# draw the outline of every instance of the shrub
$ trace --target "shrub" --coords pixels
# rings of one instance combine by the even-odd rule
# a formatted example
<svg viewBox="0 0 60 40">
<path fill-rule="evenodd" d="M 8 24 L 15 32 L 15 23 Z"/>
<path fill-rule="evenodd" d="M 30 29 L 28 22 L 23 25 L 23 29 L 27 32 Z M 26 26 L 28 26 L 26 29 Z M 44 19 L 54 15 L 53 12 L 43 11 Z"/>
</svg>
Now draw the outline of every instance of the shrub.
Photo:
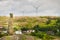
<svg viewBox="0 0 60 40">
<path fill-rule="evenodd" d="M 50 37 L 52 36 L 45 34 L 47 33 L 41 32 L 36 32 L 38 33 L 35 32 L 30 34 L 33 36 L 35 36 L 39 38 L 42 38 L 42 40 L 50 40 L 54 37 Z"/>
<path fill-rule="evenodd" d="M 33 36 L 37 36 L 35 37 L 43 38 L 44 34 L 43 32 L 36 32 L 38 33 L 35 32 L 30 34 Z"/>
<path fill-rule="evenodd" d="M 0 38 L 4 36 L 7 36 L 9 34 L 1 32 L 0 34 Z"/>
</svg>

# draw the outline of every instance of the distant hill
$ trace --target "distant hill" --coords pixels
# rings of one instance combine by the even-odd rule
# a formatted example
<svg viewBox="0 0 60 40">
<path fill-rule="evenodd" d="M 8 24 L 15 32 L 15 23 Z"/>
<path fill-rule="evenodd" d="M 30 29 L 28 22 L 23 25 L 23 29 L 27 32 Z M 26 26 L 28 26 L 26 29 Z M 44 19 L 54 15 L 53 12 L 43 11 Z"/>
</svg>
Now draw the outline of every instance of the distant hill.
<svg viewBox="0 0 60 40">
<path fill-rule="evenodd" d="M 36 24 L 40 24 L 38 25 L 43 24 L 44 24 L 48 22 L 49 20 L 53 20 L 54 21 L 58 18 L 60 17 L 52 16 L 39 16 L 35 17 L 31 16 L 33 17 L 29 16 L 31 17 L 27 16 L 16 16 L 13 18 L 14 24 L 14 26 L 18 26 L 16 25 L 21 26 L 29 26 L 29 24 L 31 28 L 32 27 L 36 25 Z M 7 26 L 8 25 L 9 17 L 5 16 L 0 16 L 0 25 Z"/>
</svg>

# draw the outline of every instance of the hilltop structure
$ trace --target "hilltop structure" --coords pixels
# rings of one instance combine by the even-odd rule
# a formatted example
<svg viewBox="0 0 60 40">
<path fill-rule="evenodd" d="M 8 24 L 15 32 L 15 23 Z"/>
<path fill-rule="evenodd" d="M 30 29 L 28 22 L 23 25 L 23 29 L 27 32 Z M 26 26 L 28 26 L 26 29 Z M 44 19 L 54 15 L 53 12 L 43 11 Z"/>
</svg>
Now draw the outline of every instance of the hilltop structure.
<svg viewBox="0 0 60 40">
<path fill-rule="evenodd" d="M 10 17 L 8 23 L 8 34 L 12 35 L 13 33 L 14 35 L 13 24 L 13 15 L 14 14 L 10 13 Z"/>
</svg>

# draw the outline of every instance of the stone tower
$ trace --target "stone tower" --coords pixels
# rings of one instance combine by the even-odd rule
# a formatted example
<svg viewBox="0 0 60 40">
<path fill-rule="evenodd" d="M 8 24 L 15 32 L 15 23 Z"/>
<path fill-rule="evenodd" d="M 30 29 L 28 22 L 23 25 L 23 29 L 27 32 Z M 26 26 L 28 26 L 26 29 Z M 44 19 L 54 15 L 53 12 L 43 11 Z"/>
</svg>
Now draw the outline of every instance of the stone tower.
<svg viewBox="0 0 60 40">
<path fill-rule="evenodd" d="M 8 23 L 8 34 L 10 34 L 10 35 L 14 34 L 13 23 L 13 15 L 14 14 L 10 13 L 10 17 Z"/>
</svg>

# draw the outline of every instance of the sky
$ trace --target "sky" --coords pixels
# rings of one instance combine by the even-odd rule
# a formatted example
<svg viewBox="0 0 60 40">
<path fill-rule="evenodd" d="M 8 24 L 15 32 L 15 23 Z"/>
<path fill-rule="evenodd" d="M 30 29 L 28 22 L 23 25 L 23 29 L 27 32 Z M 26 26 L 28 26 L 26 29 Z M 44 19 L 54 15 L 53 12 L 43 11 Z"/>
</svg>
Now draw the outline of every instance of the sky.
<svg viewBox="0 0 60 40">
<path fill-rule="evenodd" d="M 60 16 L 60 0 L 0 0 L 0 16 L 9 16 L 9 13 L 12 13 L 16 16 L 23 16 L 24 13 L 24 16 Z"/>
</svg>

